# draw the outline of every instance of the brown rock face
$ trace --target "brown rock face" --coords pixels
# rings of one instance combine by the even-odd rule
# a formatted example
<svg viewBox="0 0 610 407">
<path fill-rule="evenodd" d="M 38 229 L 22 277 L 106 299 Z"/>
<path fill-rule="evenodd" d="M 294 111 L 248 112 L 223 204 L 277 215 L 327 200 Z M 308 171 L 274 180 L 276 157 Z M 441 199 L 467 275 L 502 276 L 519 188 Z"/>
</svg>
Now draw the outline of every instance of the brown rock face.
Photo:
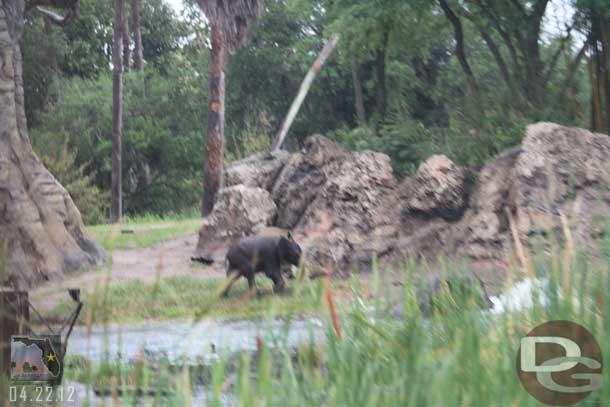
<svg viewBox="0 0 610 407">
<path fill-rule="evenodd" d="M 257 154 L 243 160 L 237 161 L 226 170 L 225 177 L 226 187 L 242 184 L 249 187 L 259 187 L 270 191 L 279 173 L 290 158 L 290 153 L 283 151 L 279 151 L 268 154 Z"/>
<path fill-rule="evenodd" d="M 103 260 L 106 254 L 87 234 L 79 213 L 68 193 L 46 169 L 32 150 L 28 137 L 24 111 L 21 69 L 21 58 L 18 41 L 23 20 L 23 9 L 18 7 L 18 1 L 10 0 L 0 7 L 0 57 L 2 69 L 0 69 L 0 241 L 8 241 L 8 254 L 5 279 L 9 284 L 23 288 L 28 288 L 42 281 L 52 279 L 65 273 L 90 268 Z"/>
<path fill-rule="evenodd" d="M 444 156 L 433 156 L 421 165 L 416 175 L 396 183 L 388 156 L 372 152 L 350 152 L 328 139 L 316 135 L 307 139 L 303 150 L 289 158 L 275 179 L 264 177 L 266 185 L 273 184 L 269 191 L 277 207 L 276 226 L 291 229 L 304 250 L 306 263 L 337 273 L 370 269 L 371 258 L 378 256 L 381 265 L 403 266 L 408 258 L 424 258 L 433 266 L 439 256 L 450 256 L 456 261 L 464 261 L 489 284 L 497 273 L 501 279 L 513 254 L 513 243 L 506 212 L 507 208 L 513 215 L 521 241 L 525 247 L 539 245 L 550 233 L 560 242 L 564 237 L 561 218 L 567 219 L 572 236 L 591 253 L 597 253 L 598 239 L 610 213 L 610 140 L 608 136 L 549 123 L 539 123 L 528 127 L 522 145 L 506 151 L 490 161 L 473 177 Z M 263 164 L 250 160 L 247 165 L 258 167 Z M 499 281 L 494 280 L 491 289 L 498 287 Z M 244 161 L 233 165 L 244 166 Z"/>
<path fill-rule="evenodd" d="M 395 183 L 389 158 L 383 154 L 371 152 L 351 153 L 335 143 L 321 136 L 312 136 L 306 140 L 303 151 L 293 157 L 284 168 L 273 188 L 273 195 L 278 205 L 278 226 L 291 228 L 304 249 L 306 259 L 311 263 L 320 267 L 333 269 L 342 273 L 362 261 L 370 263 L 371 253 L 383 251 L 383 241 L 396 236 L 398 230 L 393 222 L 399 215 Z"/>
<path fill-rule="evenodd" d="M 469 196 L 468 205 L 461 218 L 452 223 L 431 219 L 423 221 L 412 218 L 403 219 L 401 238 L 396 246 L 396 253 L 413 253 L 416 246 L 415 252 L 432 259 L 441 253 L 466 261 L 472 269 L 480 271 L 483 278 L 497 288 L 499 281 L 492 278 L 497 272 L 501 280 L 510 260 L 514 256 L 513 243 L 505 208 L 513 214 L 521 243 L 527 248 L 544 248 L 551 234 L 559 243 L 565 239 L 561 216 L 567 220 L 573 238 L 591 254 L 598 254 L 599 243 L 595 235 L 596 225 L 605 224 L 610 214 L 610 140 L 606 135 L 592 133 L 586 130 L 566 127 L 550 123 L 540 123 L 528 126 L 522 145 L 504 152 L 483 167 Z"/>
<path fill-rule="evenodd" d="M 539 123 L 528 127 L 522 146 L 522 151 L 515 165 L 514 175 L 513 205 L 517 209 L 519 231 L 522 236 L 533 236 L 553 232 L 557 238 L 563 239 L 560 213 L 570 221 L 571 230 L 578 236 L 580 242 L 587 244 L 589 250 L 594 250 L 592 231 L 599 225 L 604 226 L 610 214 L 610 139 L 607 135 L 597 134 L 581 129 L 568 128 L 550 123 Z"/>
<path fill-rule="evenodd" d="M 453 163 L 450 159 L 443 155 L 434 155 L 420 165 L 414 178 L 407 179 L 402 186 L 404 199 L 406 199 L 406 208 L 408 212 L 437 216 L 449 220 L 458 218 L 462 215 L 466 202 L 466 171 Z"/>
<path fill-rule="evenodd" d="M 205 218 L 199 233 L 199 239 L 195 257 L 203 258 L 207 261 L 223 261 L 230 242 L 247 234 L 255 233 L 272 224 L 276 214 L 277 208 L 268 191 L 260 188 L 247 187 L 243 185 L 238 185 L 222 189 L 211 215 Z"/>
</svg>

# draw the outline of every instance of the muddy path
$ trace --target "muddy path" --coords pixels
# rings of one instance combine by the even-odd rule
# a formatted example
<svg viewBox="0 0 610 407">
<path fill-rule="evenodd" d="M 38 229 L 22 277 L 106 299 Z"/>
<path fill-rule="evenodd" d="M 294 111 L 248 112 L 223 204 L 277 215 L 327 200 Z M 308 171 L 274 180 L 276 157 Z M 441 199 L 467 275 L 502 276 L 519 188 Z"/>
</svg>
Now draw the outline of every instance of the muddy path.
<svg viewBox="0 0 610 407">
<path fill-rule="evenodd" d="M 104 284 L 108 277 L 111 284 L 136 279 L 146 282 L 152 282 L 159 278 L 178 275 L 186 275 L 197 278 L 224 278 L 224 273 L 221 264 L 206 266 L 189 261 L 197 242 L 197 234 L 171 239 L 149 247 L 120 250 L 109 253 L 106 265 L 97 270 L 73 274 L 66 276 L 61 280 L 50 281 L 38 287 L 30 292 L 30 297 L 35 306 L 41 311 L 53 309 L 62 299 L 67 298 L 67 288 L 79 288 L 84 292 L 93 290 L 98 285 Z"/>
</svg>

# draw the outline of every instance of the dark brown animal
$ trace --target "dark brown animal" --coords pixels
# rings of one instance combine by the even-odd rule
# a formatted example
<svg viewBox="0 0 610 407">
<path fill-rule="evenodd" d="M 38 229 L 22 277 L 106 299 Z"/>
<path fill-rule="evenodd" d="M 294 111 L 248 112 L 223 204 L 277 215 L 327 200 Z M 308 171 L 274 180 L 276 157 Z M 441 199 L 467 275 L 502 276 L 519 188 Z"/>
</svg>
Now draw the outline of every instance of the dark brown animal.
<svg viewBox="0 0 610 407">
<path fill-rule="evenodd" d="M 274 285 L 274 291 L 283 291 L 285 284 L 282 274 L 282 264 L 299 265 L 302 251 L 300 247 L 294 240 L 290 234 L 286 236 L 254 236 L 242 238 L 237 241 L 230 247 L 225 259 L 226 272 L 230 280 L 222 296 L 227 296 L 232 284 L 241 277 L 245 277 L 248 281 L 250 290 L 255 288 L 255 273 L 264 272 L 266 276 L 272 280 Z"/>
</svg>

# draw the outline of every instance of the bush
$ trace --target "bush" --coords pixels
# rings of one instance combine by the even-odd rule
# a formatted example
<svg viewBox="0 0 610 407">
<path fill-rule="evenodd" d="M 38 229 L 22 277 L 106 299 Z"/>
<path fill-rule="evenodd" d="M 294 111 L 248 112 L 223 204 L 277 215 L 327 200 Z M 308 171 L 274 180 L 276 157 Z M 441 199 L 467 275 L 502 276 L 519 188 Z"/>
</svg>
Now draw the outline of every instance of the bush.
<svg viewBox="0 0 610 407">
<path fill-rule="evenodd" d="M 34 144 L 34 148 L 38 153 L 42 161 L 46 167 L 64 187 L 70 195 L 81 213 L 84 222 L 88 224 L 103 222 L 107 217 L 108 202 L 109 200 L 108 194 L 101 191 L 93 182 L 95 173 L 86 171 L 89 166 L 86 164 L 77 165 L 76 158 L 76 151 L 70 151 L 65 141 L 60 148 L 53 150 L 52 146 L 47 145 L 43 148 Z"/>
</svg>

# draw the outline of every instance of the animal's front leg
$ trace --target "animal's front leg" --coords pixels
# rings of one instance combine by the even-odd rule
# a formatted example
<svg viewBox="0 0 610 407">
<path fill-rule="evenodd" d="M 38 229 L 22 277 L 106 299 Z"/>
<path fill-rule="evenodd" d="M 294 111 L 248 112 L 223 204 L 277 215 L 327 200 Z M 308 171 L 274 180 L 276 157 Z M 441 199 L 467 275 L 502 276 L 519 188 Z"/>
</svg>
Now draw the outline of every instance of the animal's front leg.
<svg viewBox="0 0 610 407">
<path fill-rule="evenodd" d="M 238 272 L 233 272 L 228 275 L 228 281 L 226 284 L 226 286 L 222 292 L 221 296 L 224 297 L 228 297 L 229 291 L 234 282 L 242 275 Z"/>
<path fill-rule="evenodd" d="M 255 280 L 254 273 L 253 273 L 247 276 L 249 277 L 247 277 L 249 288 L 250 294 L 256 293 L 257 296 L 259 296 L 263 293 L 261 291 L 257 289 L 255 282 Z"/>
<path fill-rule="evenodd" d="M 282 276 L 280 271 L 278 270 L 279 271 L 275 273 L 270 276 L 273 282 L 274 286 L 273 290 L 275 291 L 273 292 L 282 292 L 285 288 L 285 282 Z"/>
</svg>

